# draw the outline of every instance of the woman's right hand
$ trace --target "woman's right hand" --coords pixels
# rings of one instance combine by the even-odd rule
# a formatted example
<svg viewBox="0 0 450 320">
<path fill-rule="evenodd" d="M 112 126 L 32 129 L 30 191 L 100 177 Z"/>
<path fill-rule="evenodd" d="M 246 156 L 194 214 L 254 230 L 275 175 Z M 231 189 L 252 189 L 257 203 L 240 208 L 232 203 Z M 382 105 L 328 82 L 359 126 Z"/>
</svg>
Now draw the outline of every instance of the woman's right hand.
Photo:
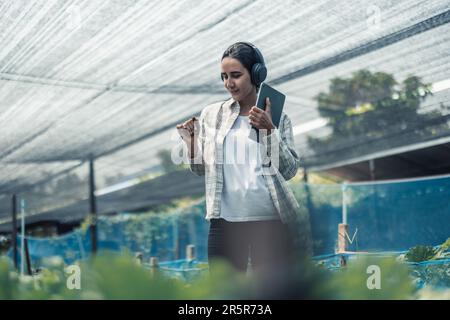
<svg viewBox="0 0 450 320">
<path fill-rule="evenodd" d="M 190 119 L 181 124 L 178 124 L 176 127 L 181 137 L 186 143 L 191 141 L 193 137 L 198 135 L 200 125 L 198 119 L 194 117 Z"/>
</svg>

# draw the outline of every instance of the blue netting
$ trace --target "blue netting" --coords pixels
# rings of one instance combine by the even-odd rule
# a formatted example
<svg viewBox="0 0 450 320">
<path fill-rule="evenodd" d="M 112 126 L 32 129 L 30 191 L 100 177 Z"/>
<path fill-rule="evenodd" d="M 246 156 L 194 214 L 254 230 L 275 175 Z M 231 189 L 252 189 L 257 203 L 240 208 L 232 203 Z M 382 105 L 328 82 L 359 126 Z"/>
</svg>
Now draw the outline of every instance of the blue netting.
<svg viewBox="0 0 450 320">
<path fill-rule="evenodd" d="M 293 191 L 299 202 L 301 209 L 310 212 L 315 256 L 335 253 L 337 236 L 337 225 L 345 220 L 342 213 L 346 211 L 346 219 L 349 226 L 349 251 L 392 252 L 397 253 L 417 245 L 438 245 L 444 242 L 450 235 L 450 178 L 423 179 L 422 180 L 385 183 L 336 185 L 292 184 Z M 195 244 L 196 260 L 207 261 L 207 239 L 209 224 L 204 220 L 206 203 L 202 202 L 189 208 L 154 214 L 121 214 L 110 217 L 98 217 L 98 248 L 116 251 L 142 252 L 144 263 L 152 256 L 158 257 L 160 262 L 169 261 L 183 261 L 186 257 L 186 245 Z M 61 237 L 46 239 L 41 239 L 28 237 L 29 250 L 33 266 L 39 265 L 44 257 L 61 256 L 68 265 L 79 259 L 89 256 L 91 248 L 89 231 L 83 232 L 79 229 L 72 233 Z M 424 275 L 436 269 L 438 264 L 432 263 L 413 266 Z M 331 267 L 335 261 L 334 257 L 325 263 Z"/>
<path fill-rule="evenodd" d="M 98 238 L 100 243 L 107 242 L 113 245 L 120 250 L 126 249 L 135 252 L 141 252 L 143 256 L 145 262 L 152 256 L 158 257 L 162 261 L 168 261 L 186 258 L 186 246 L 192 244 L 196 247 L 196 258 L 199 260 L 207 260 L 207 237 L 209 224 L 205 221 L 204 214 L 204 202 L 203 202 L 187 209 L 165 213 L 148 215 L 124 214 L 113 217 L 101 217 L 98 222 Z"/>
<path fill-rule="evenodd" d="M 444 242 L 450 235 L 450 178 L 435 179 L 367 185 L 349 185 L 347 190 L 348 200 L 347 210 L 348 214 L 348 223 L 351 233 L 358 229 L 358 250 L 370 250 L 397 251 L 404 250 L 417 245 L 438 245 Z"/>
<path fill-rule="evenodd" d="M 294 192 L 300 203 L 301 209 L 310 213 L 314 245 L 314 255 L 320 255 L 335 252 L 337 236 L 337 225 L 345 220 L 343 216 L 344 209 L 343 205 L 344 191 L 346 196 L 346 218 L 348 226 L 348 237 L 352 240 L 348 249 L 352 251 L 401 251 L 417 245 L 438 245 L 444 242 L 450 235 L 450 176 L 441 178 L 368 184 L 326 185 L 302 184 L 293 185 Z"/>
<path fill-rule="evenodd" d="M 187 209 L 174 211 L 158 214 L 122 214 L 111 217 L 99 217 L 97 222 L 98 238 L 97 246 L 99 250 L 141 252 L 145 262 L 152 256 L 158 257 L 160 261 L 169 261 L 186 258 L 186 246 L 191 244 L 195 245 L 196 259 L 204 262 L 207 258 L 207 239 L 208 225 L 204 218 L 204 202 Z M 33 267 L 41 266 L 44 258 L 58 256 L 62 258 L 66 264 L 71 264 L 76 261 L 84 259 L 91 254 L 91 239 L 90 230 L 78 229 L 61 237 L 43 238 L 38 238 L 27 236 L 30 257 Z M 21 238 L 19 234 L 17 239 L 19 254 L 18 263 L 20 266 L 20 248 Z M 12 249 L 6 254 L 12 259 Z"/>
<path fill-rule="evenodd" d="M 347 264 L 351 264 L 359 259 L 357 258 L 370 256 L 380 259 L 393 257 L 405 264 L 409 267 L 411 277 L 417 288 L 419 289 L 425 286 L 432 286 L 436 288 L 450 288 L 450 258 L 448 258 L 418 262 L 409 262 L 398 258 L 405 254 L 405 251 L 391 252 L 377 252 L 361 254 L 351 253 L 342 253 L 317 256 L 313 258 L 317 265 L 324 267 L 330 270 L 338 270 L 342 267 L 341 263 L 344 258 Z"/>
<path fill-rule="evenodd" d="M 300 209 L 308 213 L 310 217 L 312 231 L 314 255 L 326 254 L 335 252 L 336 242 L 338 231 L 338 225 L 341 221 L 342 213 L 342 197 L 340 185 L 295 184 L 291 184 L 295 196 L 300 204 Z"/>
<path fill-rule="evenodd" d="M 35 268 L 43 265 L 43 259 L 50 257 L 58 256 L 62 258 L 66 264 L 71 264 L 78 260 L 83 260 L 91 253 L 91 240 L 89 232 L 85 232 L 79 229 L 63 236 L 50 238 L 38 238 L 27 236 L 31 266 Z M 17 235 L 18 251 L 18 265 L 21 265 L 21 236 Z M 7 253 L 7 257 L 13 258 L 12 248 Z"/>
</svg>

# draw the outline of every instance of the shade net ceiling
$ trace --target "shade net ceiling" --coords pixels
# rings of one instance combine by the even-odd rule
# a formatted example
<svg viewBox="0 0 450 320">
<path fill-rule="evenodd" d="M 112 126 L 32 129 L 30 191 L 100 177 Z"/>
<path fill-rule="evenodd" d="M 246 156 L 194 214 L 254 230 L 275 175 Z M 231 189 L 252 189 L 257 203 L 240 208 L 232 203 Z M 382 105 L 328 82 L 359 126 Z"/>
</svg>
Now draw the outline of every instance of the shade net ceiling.
<svg viewBox="0 0 450 320">
<path fill-rule="evenodd" d="M 88 193 L 88 158 L 93 157 L 95 161 L 97 189 L 102 189 L 155 170 L 159 164 L 158 151 L 171 149 L 180 142 L 173 126 L 199 113 L 209 103 L 227 99 L 228 95 L 220 80 L 220 57 L 228 45 L 237 41 L 252 41 L 263 52 L 269 72 L 267 82 L 287 94 L 285 110 L 292 120 L 297 150 L 302 157 L 304 166 L 313 170 L 377 152 L 385 152 L 394 148 L 447 138 L 450 132 L 446 121 L 449 111 L 441 106 L 450 104 L 449 76 L 450 72 L 450 6 L 448 1 L 372 1 L 370 5 L 360 1 L 244 1 L 130 1 L 92 1 L 24 1 L 0 1 L 0 223 L 8 220 L 10 213 L 10 195 L 15 192 L 24 198 L 35 199 L 30 209 L 35 213 L 86 198 Z M 347 78 L 360 69 L 391 73 L 399 83 L 410 75 L 419 76 L 425 82 L 433 85 L 434 95 L 421 103 L 420 112 L 425 113 L 438 109 L 440 113 L 424 122 L 410 123 L 407 130 L 394 124 L 386 127 L 383 136 L 375 142 L 362 133 L 316 151 L 307 140 L 327 137 L 333 132 L 328 125 L 313 126 L 324 120 L 318 112 L 317 94 L 328 91 L 330 80 L 336 77 Z M 409 132 L 439 125 L 439 130 L 427 130 L 426 134 L 410 136 Z M 400 121 L 402 112 L 391 114 Z"/>
</svg>

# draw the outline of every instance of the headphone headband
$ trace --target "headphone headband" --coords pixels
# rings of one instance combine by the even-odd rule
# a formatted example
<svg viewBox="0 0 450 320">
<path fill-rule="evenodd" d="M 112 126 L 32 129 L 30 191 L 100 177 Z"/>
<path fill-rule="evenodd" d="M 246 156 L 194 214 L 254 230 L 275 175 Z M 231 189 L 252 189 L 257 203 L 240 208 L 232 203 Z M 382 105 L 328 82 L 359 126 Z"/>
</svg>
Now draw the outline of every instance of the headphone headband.
<svg viewBox="0 0 450 320">
<path fill-rule="evenodd" d="M 251 48 L 252 48 L 254 52 L 255 52 L 258 59 L 261 64 L 265 65 L 264 59 L 261 52 L 260 51 L 256 46 L 249 42 L 236 42 L 238 43 L 246 45 Z"/>
</svg>

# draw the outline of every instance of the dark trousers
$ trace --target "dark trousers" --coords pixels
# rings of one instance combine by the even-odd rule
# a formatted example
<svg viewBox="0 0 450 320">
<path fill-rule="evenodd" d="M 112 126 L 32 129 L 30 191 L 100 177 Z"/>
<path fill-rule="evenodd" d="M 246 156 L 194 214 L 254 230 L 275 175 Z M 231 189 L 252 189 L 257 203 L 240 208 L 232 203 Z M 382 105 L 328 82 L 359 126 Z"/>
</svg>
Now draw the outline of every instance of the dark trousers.
<svg viewBox="0 0 450 320">
<path fill-rule="evenodd" d="M 223 219 L 211 219 L 208 241 L 208 258 L 209 262 L 216 258 L 224 260 L 240 271 L 245 272 L 250 258 L 251 267 L 255 272 L 287 271 L 294 261 L 294 246 L 287 226 L 278 220 L 246 222 L 229 222 Z M 210 264 L 210 270 L 213 274 L 214 271 Z"/>
</svg>

